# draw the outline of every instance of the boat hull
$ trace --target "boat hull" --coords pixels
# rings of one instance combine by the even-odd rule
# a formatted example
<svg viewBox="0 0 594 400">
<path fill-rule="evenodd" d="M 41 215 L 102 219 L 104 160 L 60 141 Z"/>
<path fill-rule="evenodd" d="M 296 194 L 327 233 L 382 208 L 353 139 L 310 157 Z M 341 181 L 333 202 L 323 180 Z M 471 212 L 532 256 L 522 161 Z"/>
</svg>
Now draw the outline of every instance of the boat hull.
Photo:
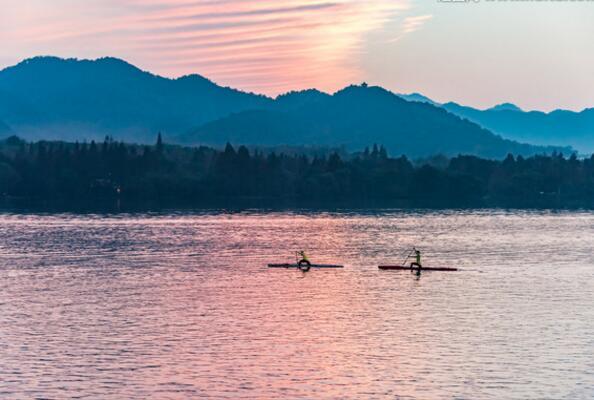
<svg viewBox="0 0 594 400">
<path fill-rule="evenodd" d="M 415 271 L 419 269 L 418 267 L 405 266 L 391 265 L 385 265 L 377 267 L 382 270 L 407 270 L 411 271 L 411 270 Z M 456 268 L 440 267 L 423 267 L 422 266 L 421 271 L 446 271 L 451 272 L 458 271 L 458 269 Z"/>
<path fill-rule="evenodd" d="M 343 268 L 343 266 L 341 265 L 333 265 L 319 264 L 303 265 L 299 266 L 298 264 L 291 264 L 285 263 L 283 264 L 268 264 L 269 269 L 270 268 L 304 268 L 308 267 L 313 268 Z"/>
</svg>

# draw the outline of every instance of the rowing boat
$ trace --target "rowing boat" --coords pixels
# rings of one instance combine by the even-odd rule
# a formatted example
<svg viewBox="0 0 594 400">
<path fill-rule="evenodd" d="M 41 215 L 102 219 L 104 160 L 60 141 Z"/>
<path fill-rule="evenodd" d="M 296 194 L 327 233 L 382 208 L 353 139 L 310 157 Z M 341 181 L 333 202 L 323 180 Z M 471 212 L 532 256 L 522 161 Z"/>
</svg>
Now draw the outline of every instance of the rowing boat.
<svg viewBox="0 0 594 400">
<path fill-rule="evenodd" d="M 304 268 L 308 267 L 313 268 L 343 268 L 343 266 L 341 265 L 318 264 L 304 265 L 302 265 L 285 263 L 283 264 L 268 264 L 269 269 L 270 268 Z"/>
<path fill-rule="evenodd" d="M 393 265 L 380 265 L 378 268 L 382 270 L 416 270 L 420 269 L 417 267 L 405 266 Z M 458 271 L 458 269 L 456 268 L 442 267 L 423 267 L 422 266 L 421 271 Z"/>
</svg>

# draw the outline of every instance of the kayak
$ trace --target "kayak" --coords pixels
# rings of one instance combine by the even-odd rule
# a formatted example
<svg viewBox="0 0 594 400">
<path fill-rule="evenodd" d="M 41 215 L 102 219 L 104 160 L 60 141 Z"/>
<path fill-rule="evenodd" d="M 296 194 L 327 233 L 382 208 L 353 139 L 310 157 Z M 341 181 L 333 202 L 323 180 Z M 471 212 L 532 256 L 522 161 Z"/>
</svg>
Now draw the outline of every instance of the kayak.
<svg viewBox="0 0 594 400">
<path fill-rule="evenodd" d="M 407 266 L 389 265 L 385 265 L 381 266 L 381 264 L 378 268 L 382 270 L 417 270 L 420 268 L 416 267 Z M 440 267 L 423 267 L 422 266 L 421 271 L 458 271 L 458 269 L 456 268 Z"/>
<path fill-rule="evenodd" d="M 308 267 L 313 268 L 343 268 L 343 266 L 341 265 L 318 264 L 305 265 L 291 264 L 285 263 L 283 264 L 268 264 L 269 269 L 270 268 L 304 268 Z"/>
</svg>

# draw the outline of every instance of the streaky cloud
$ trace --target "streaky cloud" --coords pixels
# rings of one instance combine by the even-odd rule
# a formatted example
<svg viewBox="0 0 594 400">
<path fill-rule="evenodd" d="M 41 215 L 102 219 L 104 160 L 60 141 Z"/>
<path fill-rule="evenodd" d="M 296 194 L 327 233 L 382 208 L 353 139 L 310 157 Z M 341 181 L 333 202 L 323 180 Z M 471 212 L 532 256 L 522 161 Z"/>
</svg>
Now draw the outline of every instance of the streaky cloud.
<svg viewBox="0 0 594 400">
<path fill-rule="evenodd" d="M 54 0 L 51 5 L 40 5 L 31 13 L 16 19 L 19 23 L 11 27 L 6 40 L 12 40 L 38 53 L 91 57 L 107 55 L 123 56 L 144 67 L 174 76 L 178 76 L 196 72 L 246 90 L 257 91 L 261 88 L 269 95 L 300 87 L 304 82 L 330 91 L 363 76 L 356 60 L 361 57 L 367 34 L 380 29 L 397 15 L 410 7 L 410 0 L 337 0 L 331 1 L 309 0 L 121 0 L 88 0 L 85 5 L 67 0 Z M 84 49 L 81 55 L 76 49 Z"/>
</svg>

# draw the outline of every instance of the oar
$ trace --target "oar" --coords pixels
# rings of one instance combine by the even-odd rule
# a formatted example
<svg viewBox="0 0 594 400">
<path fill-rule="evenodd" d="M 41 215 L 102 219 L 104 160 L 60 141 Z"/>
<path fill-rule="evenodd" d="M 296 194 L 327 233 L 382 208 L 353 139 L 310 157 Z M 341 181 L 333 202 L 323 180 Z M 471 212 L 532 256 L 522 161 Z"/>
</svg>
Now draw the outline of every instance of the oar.
<svg viewBox="0 0 594 400">
<path fill-rule="evenodd" d="M 412 249 L 408 254 L 406 258 L 404 260 L 402 264 L 404 266 L 406 266 L 406 262 L 410 257 L 412 253 Z"/>
</svg>

